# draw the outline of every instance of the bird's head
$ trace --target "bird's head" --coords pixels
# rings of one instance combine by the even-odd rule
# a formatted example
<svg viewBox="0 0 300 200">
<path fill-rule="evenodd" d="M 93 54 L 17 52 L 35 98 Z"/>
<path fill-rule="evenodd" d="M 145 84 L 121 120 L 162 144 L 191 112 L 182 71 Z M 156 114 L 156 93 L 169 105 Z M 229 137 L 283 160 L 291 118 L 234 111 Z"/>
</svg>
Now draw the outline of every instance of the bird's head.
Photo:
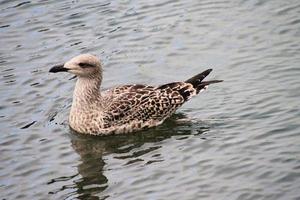
<svg viewBox="0 0 300 200">
<path fill-rule="evenodd" d="M 73 74 L 79 77 L 94 77 L 101 76 L 102 74 L 102 68 L 100 60 L 95 56 L 90 54 L 83 54 L 73 58 L 65 63 L 60 65 L 57 65 L 53 67 L 48 71 L 53 73 L 62 72 L 68 72 Z"/>
</svg>

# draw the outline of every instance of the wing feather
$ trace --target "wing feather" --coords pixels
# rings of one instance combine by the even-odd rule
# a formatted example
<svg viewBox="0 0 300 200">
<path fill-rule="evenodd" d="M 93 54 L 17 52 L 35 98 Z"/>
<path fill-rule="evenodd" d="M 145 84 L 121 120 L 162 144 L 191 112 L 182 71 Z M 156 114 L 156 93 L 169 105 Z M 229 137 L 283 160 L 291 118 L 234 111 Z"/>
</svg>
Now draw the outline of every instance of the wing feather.
<svg viewBox="0 0 300 200">
<path fill-rule="evenodd" d="M 131 122 L 132 120 L 136 120 L 144 122 L 150 120 L 162 120 L 170 115 L 179 107 L 186 101 L 186 97 L 182 95 L 188 93 L 188 97 L 190 93 L 187 86 L 189 85 L 181 83 L 175 83 L 170 85 L 162 87 L 155 87 L 143 85 L 128 85 L 119 87 L 112 90 L 114 98 L 106 110 L 107 115 L 106 120 L 111 126 L 114 125 L 125 124 Z"/>
</svg>

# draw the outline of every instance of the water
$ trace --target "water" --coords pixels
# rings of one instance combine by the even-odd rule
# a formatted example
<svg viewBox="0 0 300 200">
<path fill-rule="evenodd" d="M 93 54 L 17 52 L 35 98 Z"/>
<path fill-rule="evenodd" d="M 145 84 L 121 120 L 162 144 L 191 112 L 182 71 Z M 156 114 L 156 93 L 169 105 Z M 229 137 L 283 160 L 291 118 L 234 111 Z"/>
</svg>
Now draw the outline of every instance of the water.
<svg viewBox="0 0 300 200">
<path fill-rule="evenodd" d="M 0 142 L 0 199 L 202 199 L 257 200 L 300 199 L 300 130 L 300 103 L 300 4 L 298 0 L 250 1 L 243 0 L 231 1 L 147 1 L 76 1 L 1 1 L 0 24 L 1 43 L 0 48 L 0 123 L 1 127 Z M 102 138 L 83 136 L 70 131 L 67 120 L 75 81 L 70 74 L 48 74 L 51 65 L 61 63 L 81 53 L 92 53 L 102 58 L 102 62 L 105 67 L 103 88 L 126 83 L 139 83 L 158 84 L 185 79 L 208 68 L 214 69 L 209 79 L 225 79 L 223 83 L 214 85 L 182 107 L 172 118 L 159 127 L 134 134 Z"/>
</svg>

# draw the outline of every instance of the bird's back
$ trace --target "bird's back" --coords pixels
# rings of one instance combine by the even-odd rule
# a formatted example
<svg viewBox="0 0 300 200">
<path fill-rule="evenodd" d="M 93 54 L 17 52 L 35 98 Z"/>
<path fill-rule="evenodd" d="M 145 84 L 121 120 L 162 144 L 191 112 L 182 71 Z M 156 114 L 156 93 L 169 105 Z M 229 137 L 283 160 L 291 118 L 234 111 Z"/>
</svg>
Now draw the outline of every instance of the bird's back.
<svg viewBox="0 0 300 200">
<path fill-rule="evenodd" d="M 174 82 L 156 87 L 141 85 L 127 85 L 114 88 L 109 95 L 112 95 L 112 98 L 106 98 L 110 99 L 104 112 L 106 114 L 104 120 L 104 128 L 114 130 L 117 132 L 129 132 L 147 127 L 155 126 L 163 122 L 168 117 L 175 112 L 177 108 L 181 106 L 185 102 L 190 99 L 190 97 L 196 94 L 196 90 L 190 83 L 180 82 Z"/>
</svg>

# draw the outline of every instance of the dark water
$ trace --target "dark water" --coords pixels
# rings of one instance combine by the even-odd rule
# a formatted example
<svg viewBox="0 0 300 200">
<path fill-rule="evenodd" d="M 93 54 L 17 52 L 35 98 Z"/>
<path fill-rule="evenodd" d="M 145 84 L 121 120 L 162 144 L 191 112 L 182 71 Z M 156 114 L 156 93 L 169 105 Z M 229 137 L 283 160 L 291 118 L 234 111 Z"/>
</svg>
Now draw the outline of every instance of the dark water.
<svg viewBox="0 0 300 200">
<path fill-rule="evenodd" d="M 0 66 L 0 123 L 1 127 L 0 142 L 0 199 L 184 199 L 273 200 L 300 199 L 300 21 L 300 2 L 296 0 L 252 1 L 248 0 L 226 1 L 150 1 L 146 0 L 102 1 L 17 1 L 8 0 L 0 2 Z M 68 74 L 49 74 L 48 70 L 54 64 L 63 62 L 81 53 L 92 53 L 101 57 L 105 68 L 103 88 L 125 83 L 141 83 L 156 84 L 185 79 L 207 68 L 214 68 L 210 78 L 225 79 L 224 83 L 216 84 L 181 108 L 176 115 L 161 126 L 132 135 L 100 138 L 79 135 L 69 131 L 67 119 L 75 80 L 69 80 L 72 76 Z"/>
</svg>

